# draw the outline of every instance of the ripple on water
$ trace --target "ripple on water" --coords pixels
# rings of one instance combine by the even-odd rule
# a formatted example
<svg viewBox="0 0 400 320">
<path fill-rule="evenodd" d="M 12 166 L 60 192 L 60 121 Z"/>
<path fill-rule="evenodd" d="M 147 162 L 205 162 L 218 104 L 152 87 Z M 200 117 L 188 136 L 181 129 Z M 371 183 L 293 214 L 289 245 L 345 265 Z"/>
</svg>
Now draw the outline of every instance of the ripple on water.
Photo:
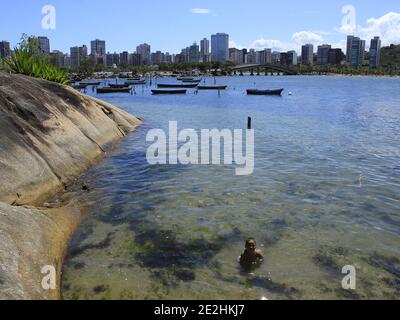
<svg viewBox="0 0 400 320">
<path fill-rule="evenodd" d="M 398 83 L 393 79 L 331 77 L 241 77 L 217 79 L 237 90 L 229 90 L 219 96 L 211 92 L 181 97 L 152 97 L 147 87 L 133 96 L 113 95 L 105 99 L 145 119 L 145 125 L 134 134 L 127 137 L 109 158 L 88 172 L 83 178 L 93 190 L 83 196 L 89 214 L 72 239 L 63 275 L 63 294 L 66 299 L 253 299 L 390 299 L 399 297 L 400 263 L 400 189 L 399 150 L 400 115 Z M 177 120 L 180 128 L 243 128 L 250 114 L 253 118 L 255 133 L 255 173 L 248 177 L 236 177 L 233 166 L 149 166 L 146 162 L 146 133 L 151 128 L 167 129 L 169 120 Z M 252 274 L 243 272 L 236 261 L 247 237 L 255 237 L 266 256 L 266 262 Z M 283 87 L 297 94 L 279 99 L 246 96 L 242 92 L 256 81 L 258 87 Z M 342 267 L 351 264 L 357 268 L 357 290 L 353 292 L 341 289 Z"/>
</svg>

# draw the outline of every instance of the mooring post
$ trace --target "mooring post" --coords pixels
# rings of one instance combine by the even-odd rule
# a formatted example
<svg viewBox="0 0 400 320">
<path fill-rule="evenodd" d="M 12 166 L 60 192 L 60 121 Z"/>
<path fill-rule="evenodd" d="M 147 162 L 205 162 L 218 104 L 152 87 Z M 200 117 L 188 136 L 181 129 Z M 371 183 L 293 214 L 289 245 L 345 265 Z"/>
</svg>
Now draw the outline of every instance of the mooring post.
<svg viewBox="0 0 400 320">
<path fill-rule="evenodd" d="M 252 128 L 252 118 L 250 117 L 248 117 L 248 121 L 247 126 L 248 130 L 251 130 Z"/>
</svg>

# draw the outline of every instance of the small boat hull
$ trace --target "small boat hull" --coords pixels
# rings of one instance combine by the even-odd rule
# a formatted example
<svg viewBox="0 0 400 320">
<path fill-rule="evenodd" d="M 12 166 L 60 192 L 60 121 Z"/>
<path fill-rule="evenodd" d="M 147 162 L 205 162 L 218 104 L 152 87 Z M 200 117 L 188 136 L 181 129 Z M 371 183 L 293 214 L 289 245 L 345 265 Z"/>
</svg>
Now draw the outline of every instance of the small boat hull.
<svg viewBox="0 0 400 320">
<path fill-rule="evenodd" d="M 185 83 L 181 84 L 157 84 L 158 88 L 194 88 L 198 86 L 198 83 L 191 84 L 189 83 Z"/>
<path fill-rule="evenodd" d="M 187 92 L 188 91 L 184 89 L 174 90 L 160 90 L 155 89 L 151 90 L 154 95 L 163 94 L 186 94 Z"/>
<path fill-rule="evenodd" d="M 192 77 L 178 77 L 177 80 L 181 81 L 194 80 L 194 78 Z"/>
<path fill-rule="evenodd" d="M 109 87 L 112 88 L 118 88 L 120 89 L 125 88 L 129 88 L 129 84 L 109 84 Z"/>
<path fill-rule="evenodd" d="M 105 88 L 97 88 L 97 92 L 98 94 L 113 93 L 131 93 L 131 91 L 132 89 L 128 87 L 126 88 L 115 88 L 107 87 Z"/>
<path fill-rule="evenodd" d="M 140 81 L 133 80 L 129 80 L 124 83 L 127 85 L 144 85 L 146 84 L 146 80 L 138 80 Z"/>
<path fill-rule="evenodd" d="M 184 80 L 180 80 L 184 83 L 199 83 L 202 81 L 200 80 L 186 79 L 182 79 Z"/>
<path fill-rule="evenodd" d="M 226 90 L 227 86 L 198 86 L 198 89 L 201 90 Z"/>
<path fill-rule="evenodd" d="M 284 89 L 270 90 L 261 90 L 249 89 L 248 91 L 247 89 L 247 94 L 250 95 L 274 95 L 281 96 Z"/>
</svg>

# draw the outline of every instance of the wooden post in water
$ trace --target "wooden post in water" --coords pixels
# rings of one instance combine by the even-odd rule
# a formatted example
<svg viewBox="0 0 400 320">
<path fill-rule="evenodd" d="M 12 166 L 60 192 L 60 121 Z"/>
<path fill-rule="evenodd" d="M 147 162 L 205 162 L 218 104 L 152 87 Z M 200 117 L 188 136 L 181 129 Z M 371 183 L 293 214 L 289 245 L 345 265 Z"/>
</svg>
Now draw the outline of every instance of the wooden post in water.
<svg viewBox="0 0 400 320">
<path fill-rule="evenodd" d="M 252 129 L 252 118 L 250 117 L 248 117 L 247 129 L 250 130 Z"/>
</svg>

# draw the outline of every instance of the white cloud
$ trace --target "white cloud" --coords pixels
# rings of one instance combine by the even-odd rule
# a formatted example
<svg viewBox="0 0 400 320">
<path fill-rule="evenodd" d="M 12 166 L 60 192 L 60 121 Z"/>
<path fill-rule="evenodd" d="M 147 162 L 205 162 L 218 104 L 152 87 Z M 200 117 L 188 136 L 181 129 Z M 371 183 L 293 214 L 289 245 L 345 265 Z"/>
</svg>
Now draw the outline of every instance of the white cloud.
<svg viewBox="0 0 400 320">
<path fill-rule="evenodd" d="M 271 51 L 287 51 L 292 50 L 295 48 L 290 43 L 279 41 L 281 40 L 270 39 L 266 39 L 262 38 L 254 41 L 253 42 L 249 47 L 258 50 L 262 50 L 266 48 L 269 48 L 273 50 Z"/>
<path fill-rule="evenodd" d="M 211 10 L 204 8 L 191 8 L 190 11 L 191 13 L 198 14 L 210 14 L 211 12 Z"/>
<path fill-rule="evenodd" d="M 319 34 L 313 32 L 307 31 L 300 31 L 302 32 L 297 32 L 293 34 L 292 39 L 296 44 L 301 46 L 302 45 L 312 43 L 310 44 L 318 45 L 323 43 L 324 42 L 324 38 Z"/>
<path fill-rule="evenodd" d="M 392 44 L 400 44 L 400 13 L 390 12 L 385 15 L 377 19 L 371 18 L 367 20 L 367 26 L 363 28 L 363 27 L 360 28 L 360 32 L 363 37 L 369 40 L 376 36 L 381 36 L 382 44 L 385 46 Z"/>
<path fill-rule="evenodd" d="M 387 46 L 391 44 L 400 44 L 400 13 L 390 12 L 378 18 L 371 18 L 367 20 L 365 26 L 361 26 L 353 27 L 349 25 L 344 25 L 337 30 L 346 35 L 353 34 L 367 40 L 367 47 L 369 44 L 369 40 L 378 35 L 381 38 L 383 46 Z"/>
<path fill-rule="evenodd" d="M 339 40 L 332 41 L 328 39 L 332 34 L 328 32 L 320 31 L 300 31 L 294 33 L 291 38 L 291 41 L 283 41 L 261 37 L 247 45 L 239 45 L 233 41 L 230 42 L 230 47 L 241 48 L 250 48 L 258 50 L 262 50 L 266 48 L 270 48 L 274 51 L 279 51 L 283 52 L 291 50 L 295 50 L 300 53 L 302 45 L 309 43 L 314 44 L 314 47 L 326 43 L 331 44 L 333 48 L 340 48 L 345 51 L 346 49 L 346 41 L 345 37 Z M 381 38 L 383 47 L 392 44 L 400 44 L 400 13 L 394 12 L 390 12 L 378 18 L 369 18 L 364 26 L 348 25 L 344 24 L 339 28 L 335 28 L 335 31 L 346 35 L 353 34 L 367 40 L 367 49 L 369 46 L 369 40 L 376 36 Z"/>
<path fill-rule="evenodd" d="M 301 31 L 293 34 L 292 37 L 292 41 L 287 42 L 274 39 L 259 38 L 254 41 L 247 46 L 239 46 L 233 41 L 229 42 L 231 47 L 241 48 L 245 47 L 250 48 L 257 50 L 262 50 L 267 48 L 273 51 L 278 51 L 283 52 L 293 50 L 300 52 L 303 44 L 311 43 L 315 45 L 319 45 L 324 43 L 324 38 L 321 32 Z"/>
</svg>

